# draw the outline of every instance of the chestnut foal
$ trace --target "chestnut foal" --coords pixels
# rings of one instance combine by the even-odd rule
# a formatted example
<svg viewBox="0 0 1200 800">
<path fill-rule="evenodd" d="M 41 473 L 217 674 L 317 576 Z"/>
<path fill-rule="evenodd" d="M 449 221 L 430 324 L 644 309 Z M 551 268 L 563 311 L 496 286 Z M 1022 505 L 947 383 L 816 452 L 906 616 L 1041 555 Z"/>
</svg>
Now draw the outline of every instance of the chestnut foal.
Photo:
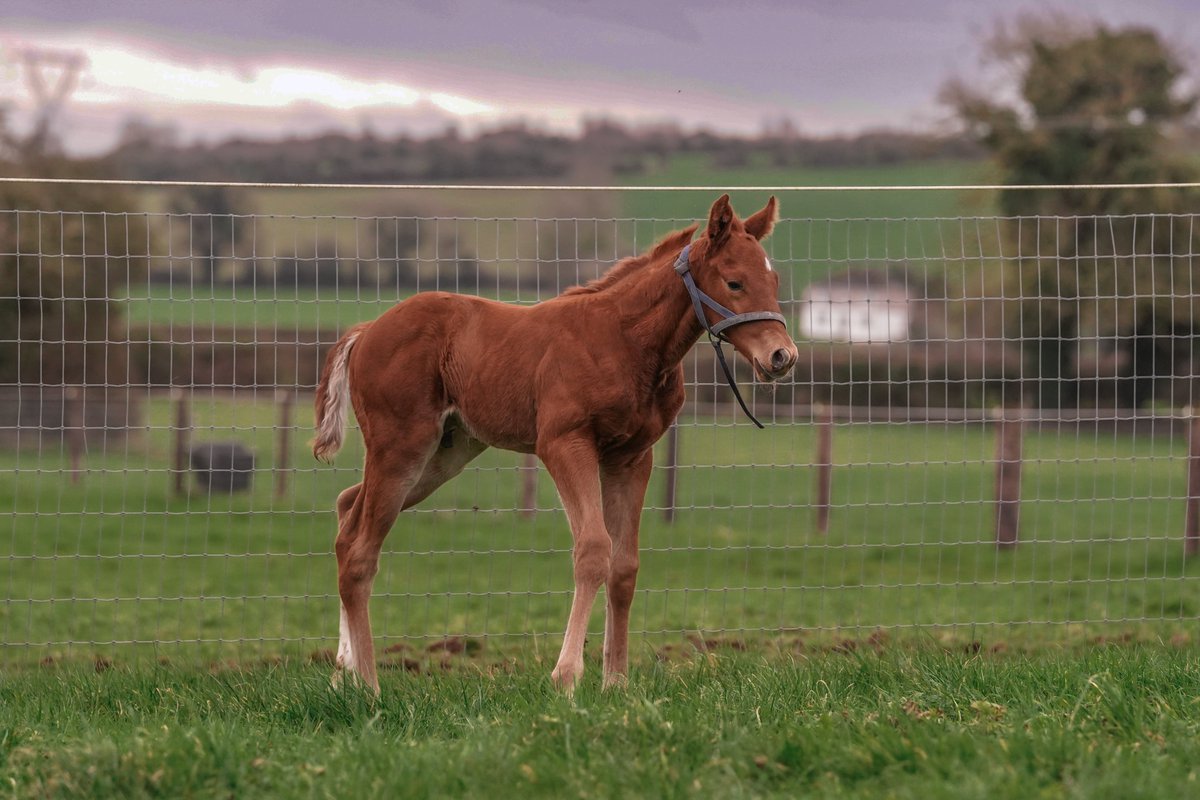
<svg viewBox="0 0 1200 800">
<path fill-rule="evenodd" d="M 317 434 L 312 446 L 316 457 L 329 461 L 342 444 L 348 399 L 360 424 L 366 450 L 363 480 L 338 496 L 336 549 L 341 610 L 336 679 L 348 671 L 378 691 L 368 603 L 382 545 L 399 512 L 420 502 L 489 446 L 538 455 L 556 484 L 572 532 L 575 588 L 562 648 L 551 678 L 570 693 L 583 672 L 583 647 L 589 614 L 600 585 L 606 585 L 607 610 L 603 649 L 604 686 L 622 682 L 627 668 L 628 619 L 639 565 L 638 532 L 645 491 L 652 467 L 652 447 L 676 417 L 684 401 L 682 359 L 705 330 L 733 344 L 763 382 L 779 379 L 793 367 L 798 352 L 784 325 L 777 298 L 779 279 L 760 244 L 778 218 L 775 198 L 744 222 L 737 218 L 725 194 L 713 204 L 703 236 L 692 243 L 696 225 L 667 236 L 647 254 L 621 261 L 596 281 L 530 307 L 517 307 L 470 296 L 438 292 L 421 293 L 395 306 L 373 322 L 352 326 L 328 354 L 315 400 Z"/>
</svg>

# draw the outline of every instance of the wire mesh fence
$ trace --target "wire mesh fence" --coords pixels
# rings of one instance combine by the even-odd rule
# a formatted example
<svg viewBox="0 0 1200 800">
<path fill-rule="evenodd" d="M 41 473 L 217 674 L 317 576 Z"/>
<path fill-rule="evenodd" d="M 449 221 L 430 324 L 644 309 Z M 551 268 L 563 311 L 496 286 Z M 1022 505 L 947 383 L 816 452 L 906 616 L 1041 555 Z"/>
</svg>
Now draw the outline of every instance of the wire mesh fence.
<svg viewBox="0 0 1200 800">
<path fill-rule="evenodd" d="M 630 627 L 648 643 L 680 636 L 816 640 L 888 629 L 975 638 L 982 631 L 1034 641 L 1128 633 L 1169 636 L 1193 628 L 1200 605 L 1186 551 L 1199 541 L 1200 443 L 1193 420 L 1196 217 L 1148 214 L 1132 216 L 783 219 L 765 246 L 781 280 L 781 303 L 802 354 L 790 381 L 764 389 L 739 365 L 742 387 L 766 432 L 741 419 L 706 346 L 686 358 L 688 404 L 658 451 L 642 531 L 642 569 Z M 333 467 L 312 460 L 310 403 L 324 354 L 343 330 L 422 290 L 455 291 L 528 305 L 589 279 L 693 220 L 602 217 L 353 217 L 0 210 L 0 483 L 0 641 L 6 661 L 97 650 L 310 653 L 336 641 L 335 497 L 358 478 L 363 450 L 354 435 Z M 398 521 L 385 546 L 373 602 L 376 633 L 386 645 L 463 636 L 499 642 L 562 633 L 571 585 L 570 536 L 550 480 L 523 456 L 490 449 L 460 476 Z"/>
</svg>

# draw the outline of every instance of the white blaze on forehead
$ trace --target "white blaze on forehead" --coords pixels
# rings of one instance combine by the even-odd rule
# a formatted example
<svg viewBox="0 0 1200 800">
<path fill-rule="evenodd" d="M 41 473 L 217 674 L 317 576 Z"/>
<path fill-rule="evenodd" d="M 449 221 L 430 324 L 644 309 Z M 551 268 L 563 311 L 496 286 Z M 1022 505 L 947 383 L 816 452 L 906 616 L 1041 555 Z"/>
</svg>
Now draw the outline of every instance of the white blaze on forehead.
<svg viewBox="0 0 1200 800">
<path fill-rule="evenodd" d="M 768 257 L 764 257 L 764 264 L 767 271 L 770 272 L 772 271 L 772 266 Z"/>
</svg>

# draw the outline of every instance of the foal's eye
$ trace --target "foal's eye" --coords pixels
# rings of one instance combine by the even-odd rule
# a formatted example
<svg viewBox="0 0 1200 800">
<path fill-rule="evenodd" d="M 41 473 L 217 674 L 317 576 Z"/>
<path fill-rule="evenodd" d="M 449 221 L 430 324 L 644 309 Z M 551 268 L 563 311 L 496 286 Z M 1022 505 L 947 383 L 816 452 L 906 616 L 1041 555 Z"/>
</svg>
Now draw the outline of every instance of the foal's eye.
<svg viewBox="0 0 1200 800">
<path fill-rule="evenodd" d="M 727 287 L 732 291 L 742 291 L 743 287 L 742 283 L 738 281 L 727 281 Z"/>
</svg>

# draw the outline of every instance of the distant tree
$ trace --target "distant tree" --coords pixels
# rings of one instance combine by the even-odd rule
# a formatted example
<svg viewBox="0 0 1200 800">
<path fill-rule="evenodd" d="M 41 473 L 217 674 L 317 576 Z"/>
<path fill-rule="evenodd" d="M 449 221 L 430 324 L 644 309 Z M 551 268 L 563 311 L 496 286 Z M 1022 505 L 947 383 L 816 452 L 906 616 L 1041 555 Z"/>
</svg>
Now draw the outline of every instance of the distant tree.
<svg viewBox="0 0 1200 800">
<path fill-rule="evenodd" d="M 0 185 L 0 332 L 0 383 L 45 384 L 125 384 L 138 382 L 141 376 L 131 375 L 123 321 L 124 300 L 129 283 L 144 280 L 148 245 L 144 216 L 110 213 L 130 210 L 130 197 L 110 187 L 16 183 Z M 0 172 L 12 175 L 51 177 L 91 177 L 96 166 L 45 153 L 4 132 L 0 137 Z"/>
<path fill-rule="evenodd" d="M 178 147 L 180 143 L 180 134 L 177 126 L 167 123 L 160 123 L 138 116 L 131 116 L 124 121 L 114 151 L 119 152 L 126 149 L 142 151 L 153 148 L 171 148 Z"/>
<path fill-rule="evenodd" d="M 303 242 L 296 252 L 276 259 L 272 272 L 259 277 L 260 284 L 275 289 L 313 289 L 332 292 L 353 291 L 356 285 L 352 263 L 343 258 L 339 251 L 337 239 L 323 237 L 315 241 Z"/>
<path fill-rule="evenodd" d="M 167 204 L 170 213 L 177 216 L 186 228 L 176 232 L 176 243 L 190 260 L 189 271 L 192 282 L 209 285 L 227 280 L 235 282 L 244 277 L 233 270 L 229 275 L 218 275 L 221 261 L 233 259 L 249 259 L 252 248 L 252 237 L 249 230 L 251 224 L 240 218 L 247 213 L 239 196 L 234 189 L 223 186 L 194 186 L 182 189 L 172 194 Z M 244 261 L 238 265 L 246 273 L 252 268 Z"/>
<path fill-rule="evenodd" d="M 998 282 L 1009 305 L 1006 334 L 1022 338 L 1036 386 L 1032 394 L 1040 406 L 1069 406 L 1079 402 L 1079 357 L 1104 361 L 1095 351 L 1109 348 L 1118 370 L 1118 403 L 1139 406 L 1151 398 L 1156 376 L 1169 372 L 1180 337 L 1192 336 L 1200 325 L 1200 298 L 1190 287 L 1200 287 L 1200 263 L 1186 254 L 1200 252 L 1200 227 L 1191 215 L 1198 209 L 1197 194 L 1175 190 L 1117 190 L 1070 188 L 1044 191 L 1009 190 L 999 193 L 1002 213 L 1018 218 L 1008 225 L 1010 268 Z M 1194 111 L 1198 97 L 1183 90 L 1184 67 L 1180 58 L 1150 28 L 1115 28 L 1046 16 L 1021 18 L 1012 28 L 1002 28 L 987 45 L 988 55 L 1019 76 L 1016 103 L 1002 103 L 957 81 L 946 85 L 942 95 L 965 125 L 994 154 L 1007 184 L 1083 184 L 1195 182 L 1198 169 L 1174 148 L 1171 135 Z"/>
<path fill-rule="evenodd" d="M 373 280 L 381 292 L 391 289 L 406 289 L 416 285 L 416 252 L 421 234 L 421 221 L 415 214 L 410 218 L 377 219 L 374 225 L 373 234 L 367 239 L 373 239 L 375 260 L 370 269 L 358 268 L 358 274 L 367 278 L 368 283 Z"/>
</svg>

